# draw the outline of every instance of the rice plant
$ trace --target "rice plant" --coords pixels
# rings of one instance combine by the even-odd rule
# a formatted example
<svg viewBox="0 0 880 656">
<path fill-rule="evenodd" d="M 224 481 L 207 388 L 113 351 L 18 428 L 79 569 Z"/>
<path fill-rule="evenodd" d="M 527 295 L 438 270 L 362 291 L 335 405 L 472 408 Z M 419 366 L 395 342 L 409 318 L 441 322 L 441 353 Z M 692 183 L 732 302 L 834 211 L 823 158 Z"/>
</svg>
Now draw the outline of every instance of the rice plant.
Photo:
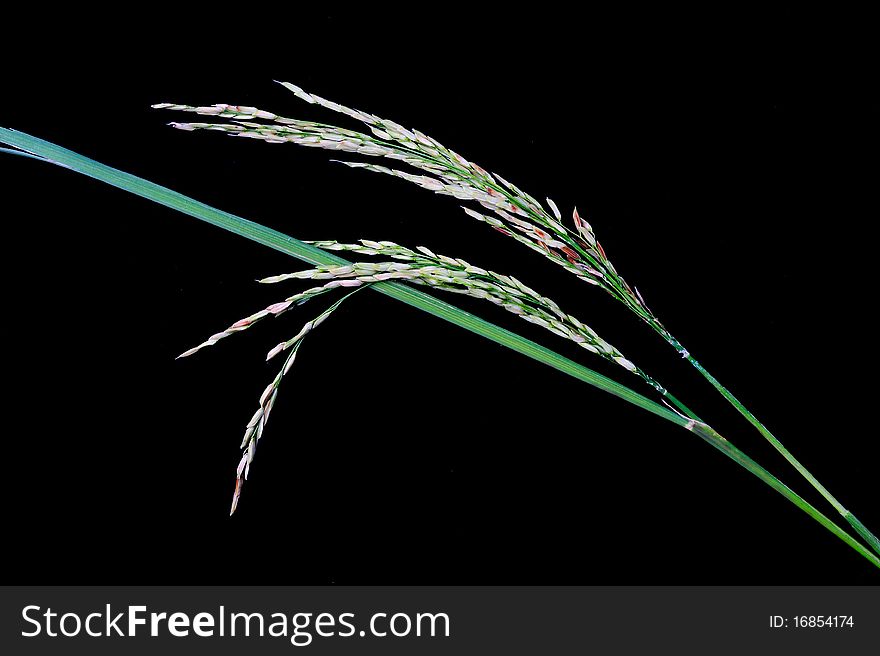
<svg viewBox="0 0 880 656">
<path fill-rule="evenodd" d="M 22 153 L 84 173 L 200 218 L 311 263 L 316 268 L 265 278 L 262 283 L 276 284 L 299 280 L 322 281 L 317 286 L 296 293 L 237 322 L 180 355 L 185 357 L 270 317 L 281 315 L 309 300 L 337 289 L 353 288 L 353 292 L 368 287 L 471 330 L 609 392 L 691 431 L 770 485 L 872 563 L 880 568 L 877 556 L 719 434 L 652 377 L 594 331 L 585 322 L 514 276 L 495 273 L 457 258 L 437 254 L 423 246 L 411 249 L 389 241 L 362 240 L 351 245 L 330 240 L 305 243 L 208 207 L 154 184 L 109 168 L 41 140 L 3 129 L 0 139 Z M 810 482 L 875 552 L 880 553 L 878 539 L 833 497 L 737 399 L 713 377 L 663 325 L 639 292 L 616 271 L 590 224 L 574 208 L 568 223 L 555 203 L 547 197 L 545 207 L 532 196 L 419 131 L 406 129 L 397 123 L 323 99 L 288 83 L 281 83 L 299 99 L 342 114 L 368 126 L 370 134 L 332 125 L 284 117 L 258 108 L 223 104 L 201 107 L 163 102 L 153 107 L 229 119 L 226 123 L 174 122 L 171 126 L 185 131 L 210 130 L 272 143 L 290 143 L 397 161 L 418 170 L 419 174 L 362 161 L 346 161 L 342 164 L 392 176 L 464 202 L 464 212 L 536 252 L 584 282 L 611 295 L 676 350 Z M 663 406 L 545 348 L 415 290 L 413 286 L 486 300 L 633 373 L 659 395 Z M 262 394 L 257 411 L 246 426 L 232 504 L 234 513 L 282 379 L 290 370 L 304 337 L 330 316 L 348 296 L 343 297 L 304 326 L 294 337 L 277 345 L 266 358 L 288 353 L 280 371 Z M 347 252 L 386 260 L 349 262 L 327 251 Z"/>
<path fill-rule="evenodd" d="M 609 260 L 591 225 L 573 209 L 570 227 L 564 225 L 562 215 L 556 204 L 547 197 L 547 210 L 533 197 L 498 175 L 494 175 L 418 130 L 410 130 L 393 121 L 341 105 L 305 91 L 292 83 L 280 82 L 299 99 L 347 116 L 368 126 L 370 134 L 326 124 L 288 118 L 256 108 L 221 104 L 205 107 L 163 103 L 153 107 L 233 119 L 228 123 L 171 123 L 173 127 L 183 130 L 217 129 L 233 136 L 258 139 L 271 143 L 289 143 L 400 161 L 427 174 L 417 175 L 400 170 L 362 162 L 341 162 L 346 165 L 395 176 L 437 193 L 477 203 L 493 214 L 488 215 L 467 207 L 462 208 L 471 217 L 489 224 L 501 233 L 536 251 L 582 280 L 607 292 L 656 332 L 685 359 L 778 450 L 880 554 L 880 544 L 876 537 L 823 486 L 743 404 L 700 364 L 694 356 L 667 330 L 645 302 L 638 289 L 629 285 Z M 636 369 L 659 392 L 665 391 L 649 377 Z M 260 119 L 270 123 L 257 123 L 252 119 Z"/>
</svg>

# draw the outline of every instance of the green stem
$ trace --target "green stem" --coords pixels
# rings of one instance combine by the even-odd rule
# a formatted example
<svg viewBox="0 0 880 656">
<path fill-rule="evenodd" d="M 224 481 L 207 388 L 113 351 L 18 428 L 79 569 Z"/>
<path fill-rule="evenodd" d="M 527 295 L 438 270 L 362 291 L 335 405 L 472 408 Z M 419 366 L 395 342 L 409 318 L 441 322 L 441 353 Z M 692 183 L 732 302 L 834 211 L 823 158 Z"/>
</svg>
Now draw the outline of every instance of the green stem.
<svg viewBox="0 0 880 656">
<path fill-rule="evenodd" d="M 847 520 L 854 528 L 879 555 L 880 553 L 880 542 L 876 536 L 867 529 L 855 516 L 850 513 L 844 516 Z"/>
<path fill-rule="evenodd" d="M 745 454 L 723 438 L 712 428 L 704 424 L 696 423 L 693 432 L 745 468 L 788 499 L 835 535 L 880 568 L 880 560 L 857 541 L 809 503 L 791 490 Z"/>
<path fill-rule="evenodd" d="M 799 462 L 775 436 L 738 399 L 695 359 L 683 345 L 664 329 L 654 327 L 665 339 L 756 429 L 834 508 L 876 552 L 880 555 L 880 540 L 854 515 L 841 504 L 809 471 L 803 464 Z"/>
<path fill-rule="evenodd" d="M 370 285 L 372 289 L 457 325 L 596 387 L 695 433 L 762 480 L 848 545 L 879 569 L 880 560 L 820 512 L 705 424 L 664 407 L 628 388 L 536 343 L 490 323 L 420 291 L 398 283 L 381 282 Z M 46 141 L 15 131 L 0 127 L 0 142 L 64 167 L 199 219 L 314 265 L 349 265 L 349 261 L 256 223 L 219 210 L 154 183 L 107 166 Z M 694 415 L 675 399 L 671 397 L 689 416 Z"/>
<path fill-rule="evenodd" d="M 880 553 L 880 542 L 876 536 L 836 499 L 787 449 L 737 398 L 713 376 L 692 356 L 686 351 L 685 357 L 722 396 L 765 437 L 765 438 L 853 527 L 879 555 Z"/>
<path fill-rule="evenodd" d="M 682 402 L 669 392 L 667 390 L 663 395 L 669 402 L 677 408 L 689 418 L 698 421 L 702 421 L 698 415 L 697 415 Z"/>
<path fill-rule="evenodd" d="M 753 425 L 801 474 L 805 478 L 822 494 L 841 515 L 846 514 L 846 510 L 830 493 L 784 446 L 748 409 L 692 356 L 688 354 L 686 358 L 717 391 Z"/>
</svg>

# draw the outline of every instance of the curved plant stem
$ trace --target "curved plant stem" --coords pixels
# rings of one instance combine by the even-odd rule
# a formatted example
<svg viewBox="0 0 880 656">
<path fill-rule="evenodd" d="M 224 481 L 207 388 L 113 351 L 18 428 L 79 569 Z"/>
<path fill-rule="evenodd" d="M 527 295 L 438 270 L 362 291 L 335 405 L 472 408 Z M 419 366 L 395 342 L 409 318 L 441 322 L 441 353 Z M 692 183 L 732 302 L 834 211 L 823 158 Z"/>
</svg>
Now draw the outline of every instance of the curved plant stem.
<svg viewBox="0 0 880 656">
<path fill-rule="evenodd" d="M 691 411 L 673 397 L 686 416 L 665 407 L 620 384 L 534 342 L 486 321 L 420 291 L 398 283 L 380 282 L 370 285 L 372 289 L 457 325 L 607 392 L 694 433 L 756 476 L 807 514 L 879 569 L 880 559 L 810 504 L 707 425 L 697 420 Z M 320 265 L 347 265 L 349 261 L 254 222 L 214 208 L 154 183 L 107 166 L 59 146 L 23 133 L 0 127 L 0 142 L 46 160 L 227 230 L 311 264 Z"/>
</svg>

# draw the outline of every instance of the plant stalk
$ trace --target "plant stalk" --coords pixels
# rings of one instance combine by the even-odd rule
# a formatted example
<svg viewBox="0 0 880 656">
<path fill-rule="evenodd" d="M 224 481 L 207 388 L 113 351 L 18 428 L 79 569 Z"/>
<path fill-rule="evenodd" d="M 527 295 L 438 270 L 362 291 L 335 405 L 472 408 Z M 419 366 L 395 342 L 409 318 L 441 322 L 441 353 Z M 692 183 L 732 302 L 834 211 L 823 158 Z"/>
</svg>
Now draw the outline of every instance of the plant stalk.
<svg viewBox="0 0 880 656">
<path fill-rule="evenodd" d="M 679 352 L 683 352 L 686 360 L 757 430 L 834 508 L 856 531 L 871 547 L 876 553 L 880 555 L 880 540 L 854 515 L 841 504 L 788 450 L 739 400 L 710 373 L 685 349 L 673 338 L 670 342 Z"/>
<path fill-rule="evenodd" d="M 398 283 L 380 282 L 370 285 L 372 289 L 455 324 L 598 388 L 693 432 L 759 478 L 803 511 L 879 569 L 880 559 L 810 504 L 704 423 L 698 421 L 691 411 L 673 397 L 674 401 L 688 417 L 667 408 L 616 382 L 532 341 L 481 319 L 420 291 Z M 209 223 L 314 265 L 347 265 L 349 261 L 254 222 L 214 208 L 162 186 L 105 165 L 46 141 L 23 133 L 0 127 L 0 142 L 52 163 L 69 169 Z"/>
</svg>

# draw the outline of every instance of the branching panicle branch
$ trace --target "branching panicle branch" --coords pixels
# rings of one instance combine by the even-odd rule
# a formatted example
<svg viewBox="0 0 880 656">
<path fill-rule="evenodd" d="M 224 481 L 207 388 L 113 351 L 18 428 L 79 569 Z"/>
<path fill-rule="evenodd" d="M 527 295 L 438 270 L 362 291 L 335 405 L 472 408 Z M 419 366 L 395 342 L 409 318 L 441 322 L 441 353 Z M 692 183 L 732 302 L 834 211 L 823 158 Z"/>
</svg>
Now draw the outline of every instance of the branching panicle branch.
<svg viewBox="0 0 880 656">
<path fill-rule="evenodd" d="M 563 224 L 563 216 L 555 203 L 548 198 L 546 209 L 534 198 L 499 176 L 491 173 L 417 130 L 409 130 L 394 122 L 329 101 L 287 82 L 282 84 L 299 99 L 345 115 L 368 126 L 370 134 L 323 124 L 282 117 L 253 107 L 220 104 L 200 107 L 163 103 L 153 107 L 231 119 L 231 123 L 171 123 L 174 127 L 185 130 L 209 129 L 222 131 L 234 136 L 254 138 L 273 143 L 291 143 L 400 161 L 428 174 L 415 175 L 402 170 L 361 162 L 343 162 L 347 165 L 395 176 L 440 194 L 449 195 L 466 202 L 476 202 L 490 212 L 485 214 L 466 206 L 469 215 L 538 252 L 579 278 L 608 292 L 651 327 L 684 358 L 750 423 L 754 426 L 879 554 L 880 541 L 832 495 L 732 393 L 710 374 L 664 326 L 646 304 L 641 294 L 619 275 L 596 238 L 592 227 L 574 209 L 570 228 Z"/>
</svg>

